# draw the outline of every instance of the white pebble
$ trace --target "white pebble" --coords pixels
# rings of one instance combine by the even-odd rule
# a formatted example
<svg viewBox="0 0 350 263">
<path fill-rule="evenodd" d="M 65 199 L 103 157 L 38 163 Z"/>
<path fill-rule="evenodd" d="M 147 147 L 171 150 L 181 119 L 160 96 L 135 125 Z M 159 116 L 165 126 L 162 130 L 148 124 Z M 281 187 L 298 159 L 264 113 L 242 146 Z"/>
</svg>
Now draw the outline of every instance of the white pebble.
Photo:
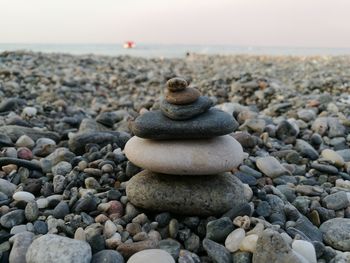
<svg viewBox="0 0 350 263">
<path fill-rule="evenodd" d="M 22 112 L 23 115 L 29 117 L 34 117 L 37 113 L 37 109 L 34 107 L 25 107 Z"/>
<path fill-rule="evenodd" d="M 315 250 L 314 246 L 310 242 L 302 240 L 294 240 L 292 244 L 292 246 L 293 250 L 294 250 L 306 259 L 307 259 L 309 263 L 317 263 L 316 253 Z"/>
<path fill-rule="evenodd" d="M 225 241 L 225 246 L 231 253 L 237 251 L 239 248 L 240 244 L 245 237 L 245 233 L 244 229 L 240 228 L 238 228 L 231 232 L 227 237 Z"/>
<path fill-rule="evenodd" d="M 31 149 L 35 144 L 35 142 L 30 137 L 26 135 L 24 135 L 20 136 L 17 140 L 16 143 L 15 143 L 17 147 L 26 147 Z"/>
<path fill-rule="evenodd" d="M 117 229 L 116 225 L 110 220 L 109 220 L 105 222 L 104 229 L 104 235 L 107 239 L 108 238 L 112 237 L 115 232 L 116 234 Z"/>
<path fill-rule="evenodd" d="M 324 158 L 334 163 L 336 166 L 341 167 L 345 164 L 343 157 L 333 150 L 329 149 L 324 149 L 321 154 L 323 158 Z"/>
<path fill-rule="evenodd" d="M 37 205 L 39 209 L 43 209 L 47 207 L 49 202 L 46 198 L 41 198 L 37 200 L 36 201 Z"/>
<path fill-rule="evenodd" d="M 256 249 L 257 239 L 258 241 L 258 235 L 254 234 L 253 234 L 245 237 L 240 244 L 239 248 L 242 252 L 243 251 L 254 253 Z"/>
<path fill-rule="evenodd" d="M 23 191 L 19 191 L 15 193 L 14 192 L 13 198 L 14 200 L 19 201 L 24 201 L 29 202 L 35 200 L 35 196 L 32 193 Z"/>
</svg>

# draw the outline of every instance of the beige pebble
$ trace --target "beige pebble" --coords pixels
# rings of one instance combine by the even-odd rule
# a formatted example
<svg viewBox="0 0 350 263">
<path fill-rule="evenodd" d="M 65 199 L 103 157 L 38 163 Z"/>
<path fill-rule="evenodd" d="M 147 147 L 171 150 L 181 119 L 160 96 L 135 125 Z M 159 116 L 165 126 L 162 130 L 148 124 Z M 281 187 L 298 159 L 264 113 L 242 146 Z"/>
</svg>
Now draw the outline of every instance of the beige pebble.
<svg viewBox="0 0 350 263">
<path fill-rule="evenodd" d="M 254 234 L 253 235 L 249 235 L 244 238 L 240 244 L 239 248 L 242 252 L 243 251 L 254 253 L 256 249 L 257 239 L 258 241 L 258 235 Z"/>
</svg>

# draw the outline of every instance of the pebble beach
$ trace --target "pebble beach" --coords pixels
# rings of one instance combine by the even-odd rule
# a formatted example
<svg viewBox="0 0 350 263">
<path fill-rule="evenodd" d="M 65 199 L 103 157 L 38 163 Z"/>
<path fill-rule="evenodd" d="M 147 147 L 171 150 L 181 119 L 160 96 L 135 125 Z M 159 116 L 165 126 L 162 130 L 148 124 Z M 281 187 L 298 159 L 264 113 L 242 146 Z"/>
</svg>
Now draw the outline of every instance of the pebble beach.
<svg viewBox="0 0 350 263">
<path fill-rule="evenodd" d="M 0 52 L 0 262 L 20 263 L 24 262 L 131 263 L 150 262 L 161 263 L 327 263 L 350 262 L 350 56 L 318 56 L 312 57 L 232 55 L 202 55 L 190 54 L 184 58 L 145 58 L 126 56 L 71 55 L 16 51 Z M 177 98 L 171 97 L 165 90 L 167 80 L 181 76 L 192 90 L 191 103 L 198 99 L 195 117 L 193 110 L 179 110 Z M 211 143 L 202 142 L 197 151 L 186 150 L 187 155 L 176 155 L 171 153 L 191 146 L 191 141 L 215 136 Z M 177 118 L 176 123 L 185 123 L 175 131 L 174 124 L 162 125 L 169 118 Z M 206 118 L 205 112 L 213 116 L 193 125 L 191 118 Z M 161 148 L 159 142 L 168 138 L 177 140 Z M 156 140 L 148 145 L 135 134 Z M 162 98 L 170 96 L 175 104 L 165 104 Z M 151 116 L 146 124 L 136 121 L 147 116 Z M 184 171 L 178 179 L 173 179 L 181 167 Z M 217 173 L 216 177 L 205 175 L 208 170 Z M 160 180 L 153 172 L 166 174 Z M 163 110 L 168 117 L 155 115 Z M 197 155 L 194 162 L 185 161 Z M 147 182 L 152 182 L 152 187 L 147 187 Z M 219 162 L 227 157 L 224 165 Z"/>
</svg>

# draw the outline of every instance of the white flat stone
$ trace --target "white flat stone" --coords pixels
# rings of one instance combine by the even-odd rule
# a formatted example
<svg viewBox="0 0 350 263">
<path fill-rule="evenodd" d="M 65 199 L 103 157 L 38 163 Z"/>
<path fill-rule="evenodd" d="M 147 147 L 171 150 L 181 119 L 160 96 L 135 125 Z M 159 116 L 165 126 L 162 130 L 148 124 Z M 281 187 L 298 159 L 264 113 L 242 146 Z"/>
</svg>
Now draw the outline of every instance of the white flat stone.
<svg viewBox="0 0 350 263">
<path fill-rule="evenodd" d="M 292 247 L 294 251 L 295 251 L 303 257 L 310 263 L 317 263 L 317 259 L 315 250 L 314 246 L 310 242 L 302 240 L 294 240 L 292 244 Z"/>
<path fill-rule="evenodd" d="M 19 191 L 13 194 L 13 199 L 17 201 L 24 201 L 28 202 L 33 201 L 35 200 L 35 196 L 32 193 L 23 191 Z"/>
<path fill-rule="evenodd" d="M 151 171 L 159 173 L 182 175 L 205 175 L 216 174 L 229 171 L 238 166 L 243 160 L 244 156 L 242 147 L 232 136 L 225 135 L 209 139 L 187 140 L 154 140 L 144 139 L 134 136 L 128 141 L 125 147 L 125 153 L 128 159 L 133 163 L 138 166 Z"/>
<path fill-rule="evenodd" d="M 167 252 L 163 250 L 159 249 L 147 249 L 149 250 L 145 250 L 138 252 L 132 256 L 130 258 L 127 262 L 128 263 L 143 263 L 147 262 L 158 263 L 175 263 L 175 261 L 171 255 Z"/>
<path fill-rule="evenodd" d="M 238 250 L 240 245 L 240 244 L 245 237 L 245 230 L 241 228 L 238 228 L 231 232 L 227 237 L 225 241 L 225 247 L 232 253 Z"/>
</svg>

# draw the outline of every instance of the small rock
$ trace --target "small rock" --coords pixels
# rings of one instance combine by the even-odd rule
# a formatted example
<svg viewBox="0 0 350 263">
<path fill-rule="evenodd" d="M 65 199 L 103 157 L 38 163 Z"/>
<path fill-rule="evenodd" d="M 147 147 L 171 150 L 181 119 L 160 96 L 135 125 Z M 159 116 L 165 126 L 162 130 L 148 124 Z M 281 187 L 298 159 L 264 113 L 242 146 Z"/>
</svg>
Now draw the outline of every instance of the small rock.
<svg viewBox="0 0 350 263">
<path fill-rule="evenodd" d="M 242 241 L 245 237 L 245 233 L 244 229 L 240 228 L 238 228 L 231 232 L 227 237 L 225 241 L 225 246 L 231 253 L 237 251 Z"/>
<path fill-rule="evenodd" d="M 127 262 L 128 263 L 143 263 L 147 262 L 158 263 L 175 263 L 175 261 L 171 255 L 167 252 L 163 250 L 159 249 L 148 249 L 136 253 L 132 256 L 131 256 Z"/>
<path fill-rule="evenodd" d="M 258 241 L 259 236 L 255 234 L 250 235 L 246 236 L 245 236 L 241 242 L 239 246 L 239 249 L 242 251 L 254 253 L 256 249 L 257 239 Z"/>
<path fill-rule="evenodd" d="M 101 250 L 92 256 L 92 258 L 91 263 L 123 263 L 125 262 L 124 259 L 120 253 L 114 250 Z"/>
<path fill-rule="evenodd" d="M 85 242 L 61 236 L 51 234 L 47 234 L 35 239 L 29 247 L 26 255 L 26 259 L 27 263 L 31 263 L 52 262 L 58 259 L 62 262 L 89 263 L 91 262 L 92 255 L 90 246 Z"/>
<path fill-rule="evenodd" d="M 312 243 L 302 240 L 294 240 L 292 244 L 292 249 L 301 255 L 306 259 L 307 259 L 309 263 L 317 263 L 317 261 L 315 249 Z"/>
<path fill-rule="evenodd" d="M 203 247 L 205 251 L 206 251 L 208 255 L 214 262 L 227 263 L 232 263 L 232 257 L 229 251 L 223 246 L 209 239 L 206 239 L 206 237 L 203 241 Z"/>
<path fill-rule="evenodd" d="M 260 171 L 262 172 L 269 177 L 274 178 L 275 178 L 284 174 L 288 174 L 288 172 L 280 163 L 276 158 L 272 157 L 268 156 L 270 157 L 265 157 L 259 158 L 257 159 L 256 164 Z"/>
<path fill-rule="evenodd" d="M 17 201 L 21 201 L 30 202 L 35 200 L 35 196 L 32 194 L 28 192 L 23 191 L 19 191 L 15 193 L 14 192 L 13 199 Z"/>
</svg>

